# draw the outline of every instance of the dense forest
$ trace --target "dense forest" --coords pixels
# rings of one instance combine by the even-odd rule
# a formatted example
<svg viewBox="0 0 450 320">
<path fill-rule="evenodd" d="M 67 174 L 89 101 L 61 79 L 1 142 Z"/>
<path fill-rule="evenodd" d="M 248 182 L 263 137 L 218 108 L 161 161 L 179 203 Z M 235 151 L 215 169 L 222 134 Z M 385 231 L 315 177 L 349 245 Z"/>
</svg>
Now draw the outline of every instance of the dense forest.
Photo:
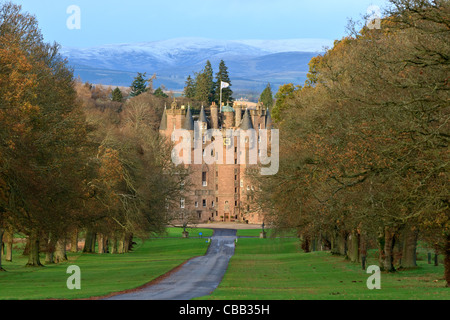
<svg viewBox="0 0 450 320">
<path fill-rule="evenodd" d="M 346 256 L 351 261 L 364 263 L 369 249 L 378 250 L 380 268 L 388 272 L 416 266 L 416 248 L 419 241 L 431 251 L 445 256 L 445 279 L 450 286 L 449 129 L 450 111 L 449 104 L 450 1 L 390 0 L 380 29 L 370 28 L 349 22 L 349 35 L 338 41 L 324 54 L 316 57 L 311 61 L 308 79 L 304 85 L 287 84 L 279 89 L 273 112 L 273 117 L 280 132 L 280 169 L 278 175 L 253 178 L 259 187 L 255 195 L 267 215 L 266 219 L 280 230 L 295 228 L 301 238 L 304 251 L 329 250 L 333 253 Z"/>
</svg>

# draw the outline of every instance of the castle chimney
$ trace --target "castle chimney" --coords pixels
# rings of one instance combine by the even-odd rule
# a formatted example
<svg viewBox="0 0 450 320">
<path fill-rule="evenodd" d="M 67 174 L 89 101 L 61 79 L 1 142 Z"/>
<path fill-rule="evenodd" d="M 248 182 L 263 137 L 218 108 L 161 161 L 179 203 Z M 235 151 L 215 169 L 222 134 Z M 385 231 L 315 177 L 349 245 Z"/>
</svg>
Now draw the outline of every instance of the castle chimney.
<svg viewBox="0 0 450 320">
<path fill-rule="evenodd" d="M 241 123 L 242 115 L 242 106 L 240 105 L 236 105 L 235 110 L 235 127 L 239 127 Z"/>
</svg>

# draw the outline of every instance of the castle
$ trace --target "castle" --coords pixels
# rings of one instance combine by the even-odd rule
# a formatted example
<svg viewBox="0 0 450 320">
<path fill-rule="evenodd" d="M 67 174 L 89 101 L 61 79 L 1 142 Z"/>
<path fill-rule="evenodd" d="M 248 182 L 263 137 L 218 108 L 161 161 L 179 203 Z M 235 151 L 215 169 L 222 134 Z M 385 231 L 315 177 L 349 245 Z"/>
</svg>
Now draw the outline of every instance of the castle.
<svg viewBox="0 0 450 320">
<path fill-rule="evenodd" d="M 175 130 L 180 129 L 186 130 L 192 133 L 198 128 L 202 139 L 199 143 L 204 154 L 206 149 L 217 160 L 220 154 L 224 157 L 227 153 L 227 161 L 216 161 L 211 164 L 203 159 L 199 162 L 188 164 L 190 170 L 189 181 L 190 189 L 181 197 L 179 206 L 170 209 L 180 215 L 180 221 L 187 215 L 193 216 L 200 223 L 217 221 L 253 223 L 261 224 L 264 220 L 263 213 L 259 210 L 253 194 L 255 188 L 246 176 L 246 170 L 256 164 L 240 161 L 244 150 L 249 156 L 249 140 L 245 137 L 246 147 L 243 151 L 239 146 L 239 136 L 228 137 L 229 132 L 251 132 L 256 133 L 256 139 L 260 142 L 259 129 L 271 129 L 272 122 L 269 110 L 264 109 L 262 103 L 258 103 L 256 107 L 248 108 L 235 103 L 233 107 L 227 105 L 220 108 L 214 102 L 207 110 L 202 106 L 199 116 L 194 117 L 190 108 L 183 106 L 179 107 L 174 100 L 170 109 L 166 108 L 162 117 L 160 128 L 160 134 L 170 140 Z M 207 148 L 215 138 L 206 139 L 206 131 L 213 129 L 224 138 L 221 146 L 223 153 L 217 152 L 216 148 Z M 229 161 L 229 154 L 235 159 Z M 194 154 L 194 146 L 190 151 Z"/>
</svg>

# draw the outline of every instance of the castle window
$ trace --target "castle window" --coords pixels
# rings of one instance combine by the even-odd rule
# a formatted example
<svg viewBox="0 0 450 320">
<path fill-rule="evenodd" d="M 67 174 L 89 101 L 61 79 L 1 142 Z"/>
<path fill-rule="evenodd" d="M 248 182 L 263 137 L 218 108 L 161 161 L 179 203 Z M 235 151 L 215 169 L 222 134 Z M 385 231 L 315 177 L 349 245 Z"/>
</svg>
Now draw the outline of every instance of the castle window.
<svg viewBox="0 0 450 320">
<path fill-rule="evenodd" d="M 205 187 L 207 186 L 207 174 L 206 172 L 202 172 L 202 186 Z"/>
<path fill-rule="evenodd" d="M 203 207 L 206 207 L 207 206 L 206 199 L 203 199 Z"/>
<path fill-rule="evenodd" d="M 196 200 L 195 205 L 195 207 L 198 208 L 198 202 Z"/>
<path fill-rule="evenodd" d="M 214 209 L 215 204 L 213 200 L 212 202 L 212 206 Z"/>
<path fill-rule="evenodd" d="M 243 188 L 244 187 L 244 183 L 242 179 L 240 182 L 240 187 Z"/>
<path fill-rule="evenodd" d="M 184 209 L 185 207 L 185 199 L 183 198 L 181 198 L 180 203 L 180 208 Z"/>
</svg>

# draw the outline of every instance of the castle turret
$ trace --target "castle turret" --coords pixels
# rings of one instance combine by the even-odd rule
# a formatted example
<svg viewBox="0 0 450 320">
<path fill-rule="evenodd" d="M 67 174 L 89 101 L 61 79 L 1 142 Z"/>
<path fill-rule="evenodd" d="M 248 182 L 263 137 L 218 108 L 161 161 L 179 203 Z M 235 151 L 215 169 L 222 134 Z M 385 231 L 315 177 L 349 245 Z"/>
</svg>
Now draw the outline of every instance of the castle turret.
<svg viewBox="0 0 450 320">
<path fill-rule="evenodd" d="M 213 129 L 219 129 L 219 109 L 217 105 L 213 102 L 210 108 L 211 112 L 211 125 Z"/>
<path fill-rule="evenodd" d="M 228 129 L 233 127 L 235 123 L 234 116 L 235 116 L 235 112 L 233 108 L 227 104 L 227 106 L 223 106 L 222 108 L 223 116 L 223 126 Z"/>
<path fill-rule="evenodd" d="M 208 128 L 208 120 L 203 106 L 203 104 L 200 113 L 200 115 L 198 121 L 201 129 L 203 130 L 207 130 Z"/>
<path fill-rule="evenodd" d="M 167 111 L 165 106 L 163 113 L 161 121 L 159 130 L 163 131 L 167 129 L 167 115 L 166 113 Z"/>
<path fill-rule="evenodd" d="M 186 130 L 190 130 L 193 131 L 194 129 L 194 122 L 190 108 L 189 106 L 186 114 L 184 124 L 183 122 L 182 128 Z"/>
<path fill-rule="evenodd" d="M 252 122 L 248 109 L 246 109 L 246 110 L 243 117 L 240 127 L 240 129 L 245 130 L 253 129 L 253 125 Z"/>
</svg>

